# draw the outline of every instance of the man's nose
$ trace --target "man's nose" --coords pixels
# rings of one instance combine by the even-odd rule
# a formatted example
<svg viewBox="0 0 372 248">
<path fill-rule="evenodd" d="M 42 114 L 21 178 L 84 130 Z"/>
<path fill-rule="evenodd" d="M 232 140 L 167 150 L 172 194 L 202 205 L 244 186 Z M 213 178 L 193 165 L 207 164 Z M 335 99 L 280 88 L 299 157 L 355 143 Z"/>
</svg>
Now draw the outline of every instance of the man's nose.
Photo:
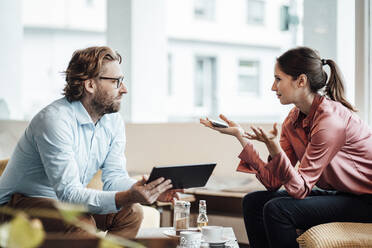
<svg viewBox="0 0 372 248">
<path fill-rule="evenodd" d="M 128 90 L 125 84 L 123 82 L 120 86 L 119 91 L 121 94 L 125 94 L 128 93 Z"/>
</svg>

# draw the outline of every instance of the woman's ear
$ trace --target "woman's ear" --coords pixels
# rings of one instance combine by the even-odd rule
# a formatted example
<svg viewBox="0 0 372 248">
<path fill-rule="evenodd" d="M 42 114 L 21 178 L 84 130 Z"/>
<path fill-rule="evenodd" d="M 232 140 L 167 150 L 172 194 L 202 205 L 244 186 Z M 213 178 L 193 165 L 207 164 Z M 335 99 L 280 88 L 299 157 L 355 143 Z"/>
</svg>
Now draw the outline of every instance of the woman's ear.
<svg viewBox="0 0 372 248">
<path fill-rule="evenodd" d="M 297 85 L 299 88 L 302 87 L 306 86 L 308 84 L 308 80 L 306 75 L 304 74 L 302 74 L 298 76 L 297 81 Z"/>
<path fill-rule="evenodd" d="M 84 81 L 83 80 L 84 87 L 86 92 L 93 94 L 95 90 L 96 86 L 93 80 L 92 79 L 88 79 Z"/>
</svg>

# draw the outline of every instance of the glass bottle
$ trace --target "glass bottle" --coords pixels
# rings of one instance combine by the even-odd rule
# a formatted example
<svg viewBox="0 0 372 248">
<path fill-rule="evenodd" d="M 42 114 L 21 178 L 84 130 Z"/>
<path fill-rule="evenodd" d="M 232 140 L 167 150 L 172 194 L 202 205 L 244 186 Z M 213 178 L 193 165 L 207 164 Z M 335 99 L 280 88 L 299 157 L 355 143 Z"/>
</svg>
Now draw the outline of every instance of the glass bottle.
<svg viewBox="0 0 372 248">
<path fill-rule="evenodd" d="M 184 201 L 177 201 L 175 202 L 174 211 L 173 226 L 176 231 L 189 229 L 190 206 L 190 202 Z"/>
<path fill-rule="evenodd" d="M 208 224 L 208 220 L 206 206 L 206 201 L 204 200 L 200 200 L 199 203 L 199 214 L 197 220 L 197 228 L 201 230 L 203 226 L 207 226 Z"/>
</svg>

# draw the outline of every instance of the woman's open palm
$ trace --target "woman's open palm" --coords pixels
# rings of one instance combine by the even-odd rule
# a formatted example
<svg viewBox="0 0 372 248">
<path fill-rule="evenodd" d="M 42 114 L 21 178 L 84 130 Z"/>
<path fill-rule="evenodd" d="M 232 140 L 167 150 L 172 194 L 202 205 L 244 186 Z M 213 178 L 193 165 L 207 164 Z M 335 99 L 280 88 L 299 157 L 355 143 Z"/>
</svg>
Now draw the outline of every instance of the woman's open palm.
<svg viewBox="0 0 372 248">
<path fill-rule="evenodd" d="M 275 141 L 278 135 L 277 123 L 274 123 L 273 128 L 273 129 L 269 131 L 269 133 L 266 132 L 260 127 L 257 128 L 253 126 L 251 126 L 253 133 L 245 132 L 243 136 L 243 137 L 247 138 L 251 140 L 257 140 L 265 143 L 266 144 Z"/>
<path fill-rule="evenodd" d="M 220 132 L 221 133 L 235 136 L 244 134 L 244 131 L 242 127 L 238 124 L 233 121 L 230 120 L 225 116 L 221 114 L 218 116 L 229 126 L 226 128 L 214 127 L 208 118 L 202 119 L 204 118 L 200 118 L 200 123 L 207 127 Z"/>
</svg>

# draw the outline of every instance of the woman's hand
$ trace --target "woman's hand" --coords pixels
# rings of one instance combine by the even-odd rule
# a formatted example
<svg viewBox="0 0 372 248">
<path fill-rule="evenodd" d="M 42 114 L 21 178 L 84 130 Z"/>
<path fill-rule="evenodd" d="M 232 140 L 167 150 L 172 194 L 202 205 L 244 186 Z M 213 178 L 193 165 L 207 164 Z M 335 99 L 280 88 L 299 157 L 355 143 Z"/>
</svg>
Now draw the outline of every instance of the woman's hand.
<svg viewBox="0 0 372 248">
<path fill-rule="evenodd" d="M 208 127 L 221 133 L 231 135 L 237 137 L 241 137 L 244 135 L 244 131 L 242 127 L 236 123 L 228 119 L 223 115 L 222 114 L 218 116 L 229 126 L 226 128 L 224 128 L 214 127 L 208 118 L 202 119 L 204 118 L 200 118 L 200 123 L 207 127 Z"/>
<path fill-rule="evenodd" d="M 228 127 L 226 128 L 224 128 L 214 127 L 207 117 L 206 119 L 200 118 L 200 123 L 207 127 L 220 132 L 221 133 L 231 135 L 236 137 L 242 146 L 242 147 L 246 147 L 245 146 L 248 142 L 247 140 L 243 138 L 244 132 L 243 128 L 241 126 L 234 122 L 226 118 L 224 115 L 220 114 L 219 116 L 223 121 L 227 123 Z"/>
<path fill-rule="evenodd" d="M 269 133 L 266 132 L 260 127 L 257 128 L 253 126 L 251 126 L 253 133 L 249 133 L 247 132 L 242 136 L 251 140 L 256 140 L 265 143 L 272 157 L 279 153 L 280 151 L 280 147 L 277 141 L 278 131 L 277 127 L 277 123 L 275 123 L 274 122 L 273 129 L 269 131 Z"/>
</svg>

